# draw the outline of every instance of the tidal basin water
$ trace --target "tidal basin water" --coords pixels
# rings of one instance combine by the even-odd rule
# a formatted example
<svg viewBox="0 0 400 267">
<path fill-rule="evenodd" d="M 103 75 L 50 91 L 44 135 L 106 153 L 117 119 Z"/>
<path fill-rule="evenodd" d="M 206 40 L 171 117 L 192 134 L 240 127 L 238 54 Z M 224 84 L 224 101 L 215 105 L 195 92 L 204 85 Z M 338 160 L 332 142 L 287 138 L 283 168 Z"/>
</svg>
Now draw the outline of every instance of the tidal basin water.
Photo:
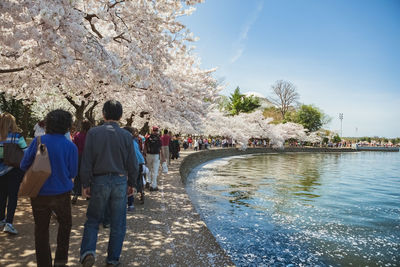
<svg viewBox="0 0 400 267">
<path fill-rule="evenodd" d="M 225 158 L 212 161 L 195 168 L 188 177 L 186 188 L 196 208 L 211 231 L 237 266 L 400 266 L 400 152 L 358 152 L 356 153 L 297 153 L 253 155 Z"/>
</svg>

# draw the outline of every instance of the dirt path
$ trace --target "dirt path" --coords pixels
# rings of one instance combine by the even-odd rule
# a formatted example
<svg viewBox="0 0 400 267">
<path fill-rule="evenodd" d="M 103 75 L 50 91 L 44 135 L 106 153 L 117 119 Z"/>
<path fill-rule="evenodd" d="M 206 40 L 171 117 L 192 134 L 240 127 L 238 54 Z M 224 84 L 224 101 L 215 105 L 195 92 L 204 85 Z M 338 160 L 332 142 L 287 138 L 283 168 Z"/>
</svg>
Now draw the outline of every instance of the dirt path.
<svg viewBox="0 0 400 267">
<path fill-rule="evenodd" d="M 168 174 L 159 174 L 159 192 L 152 192 L 146 191 L 145 205 L 140 205 L 135 201 L 136 210 L 132 213 L 128 213 L 127 220 L 127 230 L 121 260 L 124 266 L 234 266 L 226 254 L 220 247 L 200 217 L 195 211 L 180 179 L 179 170 L 181 160 L 186 156 L 183 152 L 181 159 L 171 163 Z M 36 266 L 34 242 L 34 224 L 29 200 L 20 198 L 14 220 L 14 227 L 19 231 L 19 235 L 13 236 L 0 232 L 0 266 Z M 72 206 L 73 226 L 72 226 L 68 266 L 79 266 L 79 250 L 86 216 L 87 200 L 79 199 L 77 204 Z M 96 253 L 97 257 L 95 266 L 105 266 L 105 261 L 109 231 L 100 227 Z M 55 252 L 57 225 L 56 220 L 51 220 L 50 234 L 53 256 Z"/>
</svg>

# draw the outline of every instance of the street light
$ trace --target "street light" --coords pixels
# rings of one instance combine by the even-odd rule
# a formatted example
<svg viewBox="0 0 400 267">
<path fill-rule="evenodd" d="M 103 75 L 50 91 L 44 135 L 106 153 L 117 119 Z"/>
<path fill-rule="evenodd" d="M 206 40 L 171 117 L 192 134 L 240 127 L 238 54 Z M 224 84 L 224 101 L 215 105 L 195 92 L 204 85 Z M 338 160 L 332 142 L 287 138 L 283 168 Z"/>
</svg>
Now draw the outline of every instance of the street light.
<svg viewBox="0 0 400 267">
<path fill-rule="evenodd" d="M 341 137 L 343 137 L 342 134 L 342 127 L 343 113 L 339 113 L 339 118 L 341 121 L 341 126 L 340 130 L 341 134 Z"/>
</svg>

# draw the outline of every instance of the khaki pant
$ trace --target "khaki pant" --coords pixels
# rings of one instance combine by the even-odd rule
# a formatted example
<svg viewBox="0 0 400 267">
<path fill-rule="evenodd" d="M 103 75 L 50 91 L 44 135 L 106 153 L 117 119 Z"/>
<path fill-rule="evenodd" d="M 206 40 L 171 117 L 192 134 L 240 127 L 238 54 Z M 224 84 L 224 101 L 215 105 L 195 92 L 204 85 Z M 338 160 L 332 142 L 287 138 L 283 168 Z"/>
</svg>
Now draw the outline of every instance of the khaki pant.
<svg viewBox="0 0 400 267">
<path fill-rule="evenodd" d="M 161 165 L 163 162 L 167 162 L 169 166 L 170 162 L 169 147 L 170 146 L 162 146 L 161 149 Z"/>
<path fill-rule="evenodd" d="M 160 159 L 159 154 L 147 154 L 146 156 L 147 166 L 149 170 L 149 173 L 146 178 L 148 180 L 145 182 L 149 182 L 153 188 L 157 188 L 157 180 L 160 163 Z"/>
</svg>

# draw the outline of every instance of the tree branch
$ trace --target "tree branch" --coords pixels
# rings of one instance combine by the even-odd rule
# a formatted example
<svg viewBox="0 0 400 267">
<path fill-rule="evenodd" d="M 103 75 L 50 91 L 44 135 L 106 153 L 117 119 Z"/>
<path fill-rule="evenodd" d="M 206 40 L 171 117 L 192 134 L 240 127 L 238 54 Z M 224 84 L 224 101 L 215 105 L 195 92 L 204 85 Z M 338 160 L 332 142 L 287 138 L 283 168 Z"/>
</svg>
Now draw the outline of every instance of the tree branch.
<svg viewBox="0 0 400 267">
<path fill-rule="evenodd" d="M 5 73 L 10 73 L 22 71 L 30 67 L 26 66 L 24 67 L 15 68 L 9 69 L 0 69 L 0 74 Z M 35 65 L 35 68 L 39 67 L 46 64 L 50 63 L 50 61 L 43 61 L 45 62 L 41 62 Z"/>
<path fill-rule="evenodd" d="M 95 14 L 86 14 L 86 16 L 84 17 L 89 23 L 93 32 L 97 34 L 97 36 L 101 39 L 103 38 L 102 34 L 97 30 L 95 26 L 92 22 L 92 20 L 95 16 L 97 18 L 99 17 Z"/>
<path fill-rule="evenodd" d="M 109 7 L 108 5 L 109 9 L 113 8 L 118 4 L 125 2 L 124 0 L 120 0 L 122 1 L 117 1 L 114 3 L 110 5 L 109 3 Z"/>
<path fill-rule="evenodd" d="M 130 88 L 133 88 L 147 91 L 149 89 L 147 88 L 139 87 L 132 85 L 130 85 Z"/>
<path fill-rule="evenodd" d="M 74 108 L 78 109 L 80 106 L 77 104 L 76 103 L 72 98 L 73 97 L 69 96 L 65 95 L 65 97 L 69 103 L 73 106 L 74 106 Z"/>
<path fill-rule="evenodd" d="M 131 43 L 131 41 L 127 39 L 122 35 L 125 33 L 120 33 L 122 34 L 117 35 L 119 36 L 113 37 L 113 40 L 119 43 L 120 43 L 122 42 L 117 39 L 121 39 L 127 41 L 129 43 Z"/>
</svg>

